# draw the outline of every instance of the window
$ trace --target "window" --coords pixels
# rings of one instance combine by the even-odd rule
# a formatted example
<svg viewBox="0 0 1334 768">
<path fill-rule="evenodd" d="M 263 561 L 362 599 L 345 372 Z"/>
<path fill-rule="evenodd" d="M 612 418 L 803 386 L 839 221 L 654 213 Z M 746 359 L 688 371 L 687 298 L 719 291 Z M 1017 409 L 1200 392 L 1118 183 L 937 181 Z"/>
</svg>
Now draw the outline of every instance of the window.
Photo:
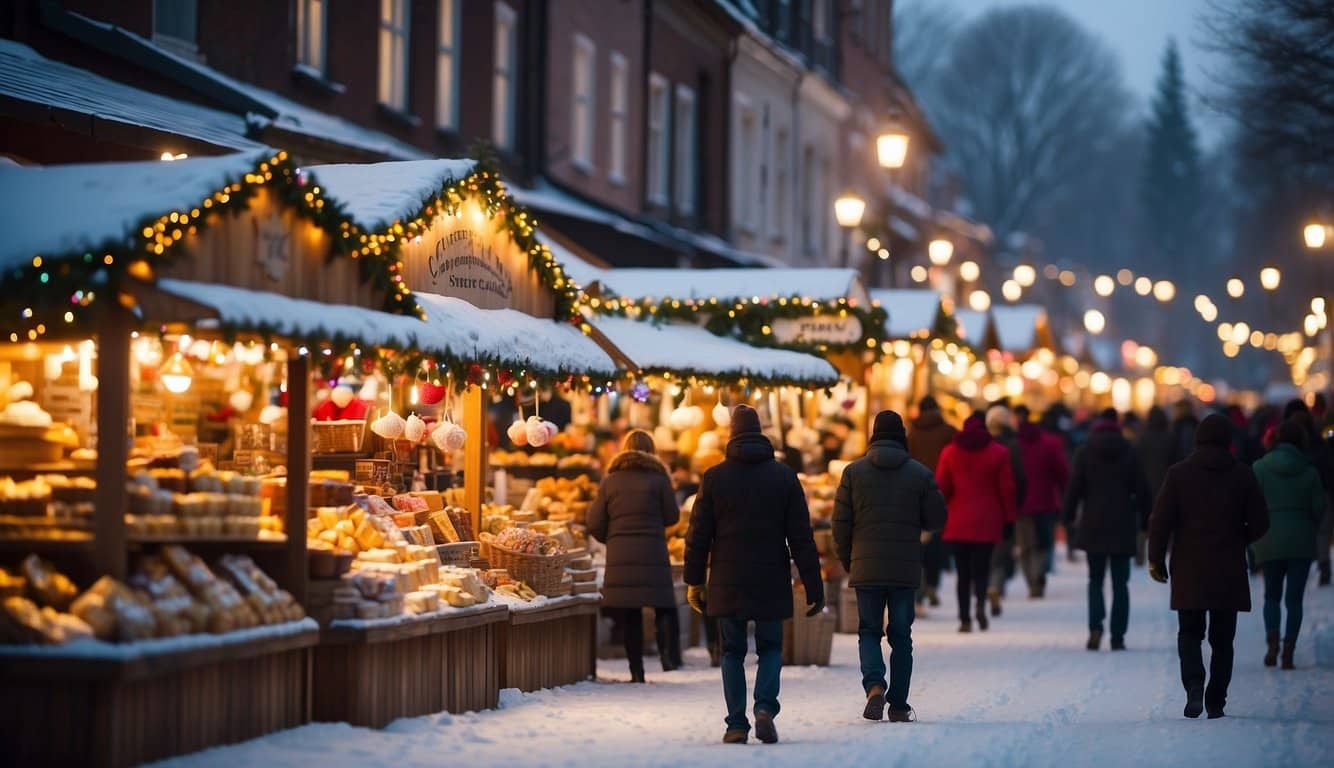
<svg viewBox="0 0 1334 768">
<path fill-rule="evenodd" d="M 774 199 L 770 233 L 775 240 L 784 240 L 789 204 L 788 199 L 790 182 L 788 134 L 786 128 L 781 128 L 776 132 L 774 146 Z"/>
<path fill-rule="evenodd" d="M 814 149 L 807 145 L 803 150 L 801 167 L 800 186 L 802 191 L 801 212 L 801 242 L 804 255 L 808 257 L 812 256 L 815 250 L 814 219 L 812 218 L 816 202 L 820 197 L 816 190 L 817 180 L 815 176 Z"/>
<path fill-rule="evenodd" d="M 492 139 L 497 146 L 504 149 L 512 149 L 515 138 L 515 106 L 516 14 L 507 3 L 500 2 L 495 5 L 493 100 L 493 114 Z"/>
<path fill-rule="evenodd" d="M 197 0 L 153 0 L 153 38 L 170 38 L 171 41 L 183 43 L 193 48 L 197 40 Z"/>
<path fill-rule="evenodd" d="M 738 122 L 736 150 L 737 164 L 735 177 L 737 223 L 743 230 L 753 232 L 755 228 L 755 186 L 757 174 L 756 162 L 757 144 L 757 123 L 754 110 L 748 100 L 738 98 L 736 107 Z"/>
<path fill-rule="evenodd" d="M 326 23 L 325 10 L 326 0 L 297 0 L 297 57 L 298 63 L 323 75 L 326 67 Z"/>
<path fill-rule="evenodd" d="M 438 32 L 436 62 L 436 127 L 447 130 L 458 130 L 459 53 L 458 48 L 459 12 L 460 0 L 438 0 Z"/>
<path fill-rule="evenodd" d="M 573 70 L 571 82 L 572 102 L 572 126 L 571 131 L 572 155 L 574 166 L 591 171 L 594 139 L 594 115 L 596 48 L 592 41 L 583 35 L 575 35 L 573 51 Z"/>
<path fill-rule="evenodd" d="M 648 202 L 664 206 L 668 201 L 669 129 L 670 113 L 668 81 L 660 75 L 654 73 L 649 76 L 649 107 L 647 156 L 648 168 L 646 183 Z"/>
<path fill-rule="evenodd" d="M 610 109 L 609 154 L 608 165 L 610 182 L 620 184 L 625 182 L 626 145 L 628 88 L 628 63 L 625 57 L 617 52 L 613 52 L 610 57 L 609 105 Z"/>
<path fill-rule="evenodd" d="M 380 0 L 378 86 L 378 101 L 384 105 L 399 112 L 406 112 L 408 105 L 408 56 L 409 0 Z"/>
<path fill-rule="evenodd" d="M 678 212 L 688 215 L 694 213 L 695 207 L 697 153 L 696 148 L 696 103 L 694 90 L 688 86 L 678 85 L 676 91 L 676 127 L 675 144 L 676 148 L 675 191 Z"/>
</svg>

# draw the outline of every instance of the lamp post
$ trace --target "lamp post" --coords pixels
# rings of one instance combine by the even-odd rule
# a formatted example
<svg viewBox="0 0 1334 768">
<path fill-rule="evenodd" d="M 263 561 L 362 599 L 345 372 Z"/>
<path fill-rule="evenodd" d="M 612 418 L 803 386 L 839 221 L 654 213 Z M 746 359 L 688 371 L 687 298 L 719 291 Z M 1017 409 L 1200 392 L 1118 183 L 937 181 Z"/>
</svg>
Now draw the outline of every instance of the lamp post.
<svg viewBox="0 0 1334 768">
<path fill-rule="evenodd" d="M 1311 250 L 1319 250 L 1324 249 L 1334 236 L 1334 227 L 1321 222 L 1309 222 L 1303 229 L 1303 237 L 1306 247 Z M 1328 339 L 1330 370 L 1331 380 L 1329 384 L 1334 385 L 1334 325 L 1327 323 L 1326 332 Z M 1334 295 L 1328 299 L 1322 299 L 1321 307 L 1326 313 L 1334 303 Z M 1323 279 L 1319 289 L 1323 292 L 1327 289 Z M 1320 274 L 1324 274 L 1329 270 L 1322 270 Z M 1316 307 L 1313 301 L 1312 310 Z"/>
<path fill-rule="evenodd" d="M 902 168 L 906 162 L 911 136 L 904 124 L 895 116 L 891 116 L 876 139 L 876 148 L 877 162 L 887 172 L 889 185 L 892 189 L 894 183 L 893 173 Z M 891 262 L 887 265 L 889 272 L 889 284 L 891 288 L 896 287 L 896 262 Z M 893 209 L 893 200 L 890 199 L 887 206 L 888 216 L 887 221 L 892 231 Z M 882 260 L 888 260 L 888 256 L 882 256 Z"/>
<path fill-rule="evenodd" d="M 849 189 L 834 201 L 835 219 L 844 232 L 844 237 L 842 247 L 842 266 L 850 268 L 850 244 L 853 231 L 860 226 L 865 211 L 866 201 Z"/>
</svg>

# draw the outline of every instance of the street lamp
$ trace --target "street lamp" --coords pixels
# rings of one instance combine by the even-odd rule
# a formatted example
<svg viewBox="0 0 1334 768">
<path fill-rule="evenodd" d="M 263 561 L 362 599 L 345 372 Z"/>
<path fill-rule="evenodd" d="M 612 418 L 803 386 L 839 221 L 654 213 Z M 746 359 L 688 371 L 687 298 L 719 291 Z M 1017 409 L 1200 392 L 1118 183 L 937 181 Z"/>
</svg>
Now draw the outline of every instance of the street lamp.
<svg viewBox="0 0 1334 768">
<path fill-rule="evenodd" d="M 883 167 L 889 169 L 900 169 L 905 163 L 910 141 L 910 136 L 905 128 L 898 121 L 891 121 L 877 138 L 876 145 L 879 164 Z"/>
<path fill-rule="evenodd" d="M 865 210 L 866 202 L 853 191 L 849 190 L 843 193 L 834 203 L 834 210 L 837 223 L 845 231 L 842 253 L 842 263 L 844 267 L 850 266 L 850 243 L 853 230 L 860 226 Z"/>
<path fill-rule="evenodd" d="M 1277 267 L 1269 265 L 1262 268 L 1259 274 L 1262 287 L 1266 290 L 1271 292 L 1275 290 L 1279 287 L 1281 279 L 1281 272 Z"/>
<path fill-rule="evenodd" d="M 929 259 L 933 265 L 942 267 L 948 264 L 952 258 L 954 250 L 954 246 L 951 241 L 943 239 L 936 239 L 929 242 L 928 247 L 928 253 Z"/>
<path fill-rule="evenodd" d="M 1320 223 L 1312 223 L 1305 226 L 1303 231 L 1306 247 L 1310 249 L 1319 249 L 1324 247 L 1327 237 L 1329 228 Z"/>
</svg>

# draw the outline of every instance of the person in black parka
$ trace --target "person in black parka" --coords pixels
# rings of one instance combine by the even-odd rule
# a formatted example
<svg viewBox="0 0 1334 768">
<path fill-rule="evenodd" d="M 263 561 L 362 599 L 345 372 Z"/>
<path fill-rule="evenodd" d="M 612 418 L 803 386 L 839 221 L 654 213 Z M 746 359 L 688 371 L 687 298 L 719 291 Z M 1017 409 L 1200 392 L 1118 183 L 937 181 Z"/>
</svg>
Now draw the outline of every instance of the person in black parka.
<svg viewBox="0 0 1334 768">
<path fill-rule="evenodd" d="M 1269 527 L 1269 515 L 1264 496 L 1252 470 L 1230 453 L 1231 426 L 1226 417 L 1214 413 L 1201 422 L 1195 434 L 1196 448 L 1189 458 L 1170 468 L 1150 519 L 1148 556 L 1150 577 L 1165 584 L 1171 577 L 1171 608 L 1179 613 L 1178 649 L 1182 682 L 1187 693 L 1186 717 L 1196 718 L 1207 708 L 1210 719 L 1223 717 L 1233 664 L 1233 646 L 1238 612 L 1249 612 L 1252 604 L 1245 549 L 1264 535 Z M 1212 652 L 1207 691 L 1201 645 L 1207 632 Z"/>
<path fill-rule="evenodd" d="M 642 608 L 651 607 L 656 611 L 657 641 L 664 671 L 676 670 L 679 656 L 679 634 L 672 631 L 676 606 L 672 574 L 664 530 L 677 523 L 681 514 L 666 467 L 656 456 L 653 440 L 647 432 L 635 429 L 624 438 L 623 449 L 612 461 L 587 514 L 588 534 L 607 545 L 606 569 L 602 593 L 602 608 L 618 614 L 623 628 L 625 648 L 633 682 L 644 683 Z"/>
<path fill-rule="evenodd" d="M 891 722 L 909 722 L 912 710 L 907 701 L 913 662 L 911 628 L 915 614 L 914 603 L 922 565 L 922 533 L 941 531 L 946 521 L 945 499 L 936 485 L 933 471 L 909 457 L 903 419 L 894 411 L 882 411 L 876 416 L 867 455 L 846 467 L 837 490 L 832 524 L 836 552 L 856 593 L 859 627 L 859 653 L 866 703 L 864 718 L 881 721 L 887 699 Z M 887 635 L 891 650 L 889 683 L 880 642 Z M 888 628 L 884 619 L 888 608 Z"/>
<path fill-rule="evenodd" d="M 687 531 L 684 576 L 690 604 L 697 612 L 719 619 L 723 650 L 722 673 L 727 710 L 725 742 L 745 743 L 751 726 L 746 716 L 746 683 L 743 663 L 747 648 L 748 622 L 755 621 L 755 639 L 759 665 L 754 691 L 756 736 L 765 743 L 778 741 L 773 721 L 779 711 L 778 693 L 782 662 L 783 621 L 793 616 L 792 563 L 796 565 L 804 586 L 809 617 L 824 610 L 824 593 L 818 553 L 814 541 L 805 494 L 793 470 L 775 460 L 773 446 L 762 432 L 757 412 L 743 403 L 733 408 L 725 461 L 704 474 Z"/>
<path fill-rule="evenodd" d="M 1175 461 L 1175 439 L 1165 410 L 1156 404 L 1149 410 L 1144 429 L 1135 442 L 1136 454 L 1146 474 L 1152 498 L 1156 497 L 1161 488 L 1168 470 Z M 1141 535 L 1136 554 L 1136 564 L 1143 566 L 1145 559 L 1146 537 Z"/>
<path fill-rule="evenodd" d="M 1102 583 L 1110 566 L 1112 581 L 1111 650 L 1125 650 L 1124 636 L 1128 627 L 1130 559 L 1137 553 L 1139 532 L 1146 530 L 1152 499 L 1146 475 L 1132 446 L 1122 433 L 1114 410 L 1108 408 L 1092 426 L 1089 439 L 1075 454 L 1071 480 L 1064 499 L 1064 517 L 1069 527 L 1082 506 L 1076 529 L 1075 546 L 1087 553 L 1089 579 L 1087 588 L 1089 623 L 1088 649 L 1094 651 L 1100 648 L 1106 613 Z"/>
</svg>

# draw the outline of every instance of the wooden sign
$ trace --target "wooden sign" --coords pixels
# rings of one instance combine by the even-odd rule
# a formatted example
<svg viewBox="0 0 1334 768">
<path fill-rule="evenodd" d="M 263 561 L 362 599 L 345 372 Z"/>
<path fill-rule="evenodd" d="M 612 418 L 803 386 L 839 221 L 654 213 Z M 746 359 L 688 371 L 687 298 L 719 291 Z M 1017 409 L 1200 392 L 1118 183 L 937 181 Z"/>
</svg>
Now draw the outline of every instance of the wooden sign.
<svg viewBox="0 0 1334 768">
<path fill-rule="evenodd" d="M 360 485 L 379 486 L 389 485 L 392 461 L 376 459 L 355 460 L 354 471 L 354 481 Z"/>
<path fill-rule="evenodd" d="M 772 329 L 775 340 L 782 344 L 796 343 L 811 344 L 852 344 L 861 340 L 863 329 L 859 319 L 851 315 L 845 317 L 812 315 L 808 317 L 796 318 L 780 318 L 773 322 Z"/>
</svg>

